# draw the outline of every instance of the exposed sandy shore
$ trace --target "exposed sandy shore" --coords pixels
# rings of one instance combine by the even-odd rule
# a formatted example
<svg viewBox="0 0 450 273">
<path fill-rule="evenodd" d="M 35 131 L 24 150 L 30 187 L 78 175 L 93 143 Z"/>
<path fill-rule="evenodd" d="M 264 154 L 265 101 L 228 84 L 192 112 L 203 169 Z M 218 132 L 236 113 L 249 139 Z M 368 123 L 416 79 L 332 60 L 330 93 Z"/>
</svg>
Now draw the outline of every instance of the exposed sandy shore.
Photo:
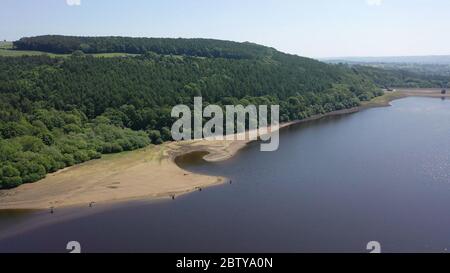
<svg viewBox="0 0 450 273">
<path fill-rule="evenodd" d="M 210 153 L 204 158 L 209 161 L 217 161 L 229 159 L 239 150 L 246 145 L 249 141 L 230 141 L 222 140 L 212 141 L 198 140 L 167 143 L 157 146 L 151 146 L 137 151 L 105 156 L 101 159 L 92 161 L 62 170 L 49 175 L 44 179 L 36 183 L 23 185 L 15 189 L 0 191 L 0 209 L 44 209 L 52 207 L 75 206 L 86 206 L 91 202 L 106 203 L 137 199 L 169 198 L 205 187 L 226 182 L 226 178 L 209 176 L 191 173 L 180 168 L 173 162 L 176 157 L 183 154 L 195 151 L 206 151 Z M 348 114 L 370 107 L 388 106 L 390 101 L 409 96 L 450 97 L 450 94 L 442 95 L 438 89 L 400 89 L 393 92 L 388 92 L 383 96 L 355 108 L 332 112 L 325 115 L 319 115 L 300 121 L 283 124 L 280 128 L 321 118 L 325 116 Z"/>
</svg>

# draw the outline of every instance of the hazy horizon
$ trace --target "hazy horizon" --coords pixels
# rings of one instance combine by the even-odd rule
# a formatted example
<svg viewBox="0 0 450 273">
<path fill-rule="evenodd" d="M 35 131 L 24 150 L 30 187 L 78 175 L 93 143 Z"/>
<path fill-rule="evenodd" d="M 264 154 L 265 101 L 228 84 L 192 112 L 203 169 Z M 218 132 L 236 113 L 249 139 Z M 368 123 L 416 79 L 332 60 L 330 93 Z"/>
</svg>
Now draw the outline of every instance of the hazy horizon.
<svg viewBox="0 0 450 273">
<path fill-rule="evenodd" d="M 431 2 L 423 0 L 349 0 L 343 5 L 332 0 L 302 1 L 288 0 L 284 1 L 262 0 L 215 2 L 204 0 L 189 1 L 175 0 L 162 1 L 78 0 L 44 0 L 40 1 L 26 0 L 4 0 L 0 14 L 0 40 L 14 41 L 22 37 L 50 34 L 85 36 L 112 36 L 190 38 L 208 38 L 243 42 L 247 41 L 275 48 L 288 53 L 315 58 L 416 56 L 429 56 L 450 55 L 449 47 L 450 37 L 445 34 L 448 26 L 446 11 L 450 9 L 450 2 L 441 0 Z M 17 14 L 22 14 L 19 21 Z"/>
</svg>

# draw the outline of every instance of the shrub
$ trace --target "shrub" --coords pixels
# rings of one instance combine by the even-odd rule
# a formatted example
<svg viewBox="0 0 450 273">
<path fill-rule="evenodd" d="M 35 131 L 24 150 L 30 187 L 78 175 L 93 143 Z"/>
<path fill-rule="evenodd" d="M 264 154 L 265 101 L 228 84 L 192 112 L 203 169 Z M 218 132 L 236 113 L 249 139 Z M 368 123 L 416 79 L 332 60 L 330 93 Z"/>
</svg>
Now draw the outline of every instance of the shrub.
<svg viewBox="0 0 450 273">
<path fill-rule="evenodd" d="M 22 178 L 20 177 L 20 173 L 17 169 L 12 166 L 8 164 L 7 164 L 0 169 L 0 188 L 12 188 L 17 186 L 21 184 L 22 182 Z"/>
</svg>

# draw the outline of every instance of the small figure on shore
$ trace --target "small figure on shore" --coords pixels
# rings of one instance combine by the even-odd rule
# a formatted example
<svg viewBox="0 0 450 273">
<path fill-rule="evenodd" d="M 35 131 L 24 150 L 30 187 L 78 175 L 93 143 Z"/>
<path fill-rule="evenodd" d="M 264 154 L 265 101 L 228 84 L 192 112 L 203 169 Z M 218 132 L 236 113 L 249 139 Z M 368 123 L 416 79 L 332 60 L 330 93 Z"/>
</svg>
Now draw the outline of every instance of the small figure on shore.
<svg viewBox="0 0 450 273">
<path fill-rule="evenodd" d="M 231 180 L 230 179 L 229 184 L 232 184 L 234 182 Z"/>
<path fill-rule="evenodd" d="M 51 207 L 50 209 L 50 213 L 53 214 L 54 212 L 54 207 Z"/>
<path fill-rule="evenodd" d="M 90 208 L 92 208 L 95 203 L 96 202 L 90 202 L 89 205 Z"/>
<path fill-rule="evenodd" d="M 173 195 L 171 196 L 172 200 L 175 200 L 175 195 Z"/>
</svg>

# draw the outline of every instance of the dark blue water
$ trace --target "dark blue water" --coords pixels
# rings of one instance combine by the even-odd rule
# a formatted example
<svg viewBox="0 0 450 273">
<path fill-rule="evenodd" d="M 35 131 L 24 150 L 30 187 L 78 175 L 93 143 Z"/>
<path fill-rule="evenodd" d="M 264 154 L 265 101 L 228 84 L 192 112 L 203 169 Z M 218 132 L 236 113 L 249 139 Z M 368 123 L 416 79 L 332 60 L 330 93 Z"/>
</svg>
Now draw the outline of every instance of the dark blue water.
<svg viewBox="0 0 450 273">
<path fill-rule="evenodd" d="M 29 212 L 14 214 L 17 220 L 11 220 L 11 215 L 0 215 L 0 225 L 4 234 L 46 221 L 50 222 L 0 240 L 0 252 L 42 251 L 65 252 L 66 242 L 75 240 L 80 242 L 84 252 L 365 252 L 368 241 L 380 241 L 383 252 L 445 252 L 450 246 L 450 101 L 427 98 L 408 98 L 393 102 L 393 107 L 368 109 L 351 115 L 328 118 L 285 129 L 281 132 L 280 149 L 276 152 L 260 152 L 258 143 L 251 144 L 230 160 L 218 163 L 205 163 L 199 154 L 192 154 L 179 159 L 179 163 L 186 168 L 198 172 L 229 177 L 234 183 L 210 188 L 169 201 L 137 202 L 106 208 L 94 208 L 86 215 L 70 216 L 76 209 L 58 212 L 54 214 Z M 50 220 L 59 217 L 63 219 L 56 222 Z"/>
</svg>

